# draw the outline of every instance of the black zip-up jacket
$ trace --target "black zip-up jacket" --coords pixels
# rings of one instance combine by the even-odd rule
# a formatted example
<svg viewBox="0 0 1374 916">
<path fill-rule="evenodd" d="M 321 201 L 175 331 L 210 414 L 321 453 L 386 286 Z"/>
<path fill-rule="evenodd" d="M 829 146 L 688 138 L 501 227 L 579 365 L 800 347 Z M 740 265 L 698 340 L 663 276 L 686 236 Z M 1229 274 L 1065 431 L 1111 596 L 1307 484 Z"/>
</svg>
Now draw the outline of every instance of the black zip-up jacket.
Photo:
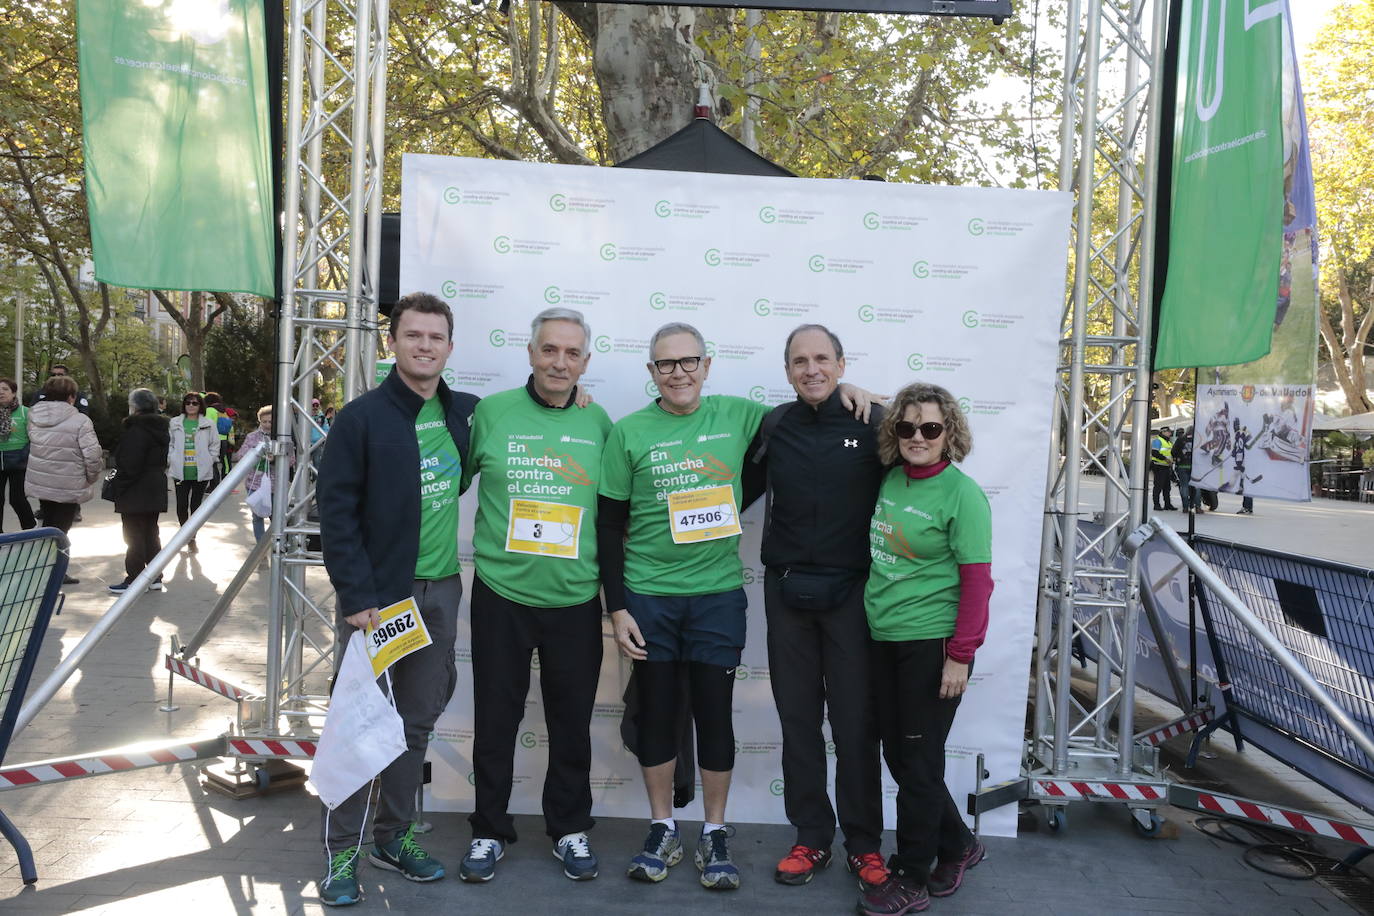
<svg viewBox="0 0 1374 916">
<path fill-rule="evenodd" d="M 345 617 L 373 607 L 384 607 L 411 595 L 419 547 L 420 509 L 419 449 L 414 424 L 425 401 L 401 380 L 394 367 L 382 384 L 341 408 L 327 436 L 316 487 L 325 567 L 337 595 L 337 609 Z M 452 392 L 441 379 L 437 393 L 444 408 L 446 424 L 463 462 L 468 462 L 472 411 L 479 399 L 471 394 Z"/>
<path fill-rule="evenodd" d="M 869 528 L 884 470 L 878 456 L 876 429 L 884 413 L 881 405 L 873 405 L 868 424 L 856 419 L 841 403 L 838 390 L 815 409 L 800 399 L 775 408 L 775 416 L 766 417 L 762 429 L 769 430 L 763 454 L 767 470 L 767 520 L 763 534 L 761 556 L 765 567 L 866 572 L 870 565 Z"/>
</svg>

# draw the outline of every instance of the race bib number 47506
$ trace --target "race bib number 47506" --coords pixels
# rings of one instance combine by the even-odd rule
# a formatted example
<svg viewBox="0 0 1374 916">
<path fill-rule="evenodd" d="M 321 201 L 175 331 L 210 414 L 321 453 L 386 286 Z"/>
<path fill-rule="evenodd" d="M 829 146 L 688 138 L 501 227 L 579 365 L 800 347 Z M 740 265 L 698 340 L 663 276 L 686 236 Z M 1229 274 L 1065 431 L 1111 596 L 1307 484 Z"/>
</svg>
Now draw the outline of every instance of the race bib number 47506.
<svg viewBox="0 0 1374 916">
<path fill-rule="evenodd" d="M 672 538 L 675 543 L 685 544 L 736 536 L 742 533 L 732 488 L 729 484 L 677 492 L 668 494 L 668 498 Z"/>
<path fill-rule="evenodd" d="M 414 598 L 410 597 L 379 610 L 380 622 L 377 627 L 367 629 L 364 634 L 364 641 L 375 677 L 380 675 L 402 657 L 431 644 L 432 640 L 428 634 Z"/>
</svg>

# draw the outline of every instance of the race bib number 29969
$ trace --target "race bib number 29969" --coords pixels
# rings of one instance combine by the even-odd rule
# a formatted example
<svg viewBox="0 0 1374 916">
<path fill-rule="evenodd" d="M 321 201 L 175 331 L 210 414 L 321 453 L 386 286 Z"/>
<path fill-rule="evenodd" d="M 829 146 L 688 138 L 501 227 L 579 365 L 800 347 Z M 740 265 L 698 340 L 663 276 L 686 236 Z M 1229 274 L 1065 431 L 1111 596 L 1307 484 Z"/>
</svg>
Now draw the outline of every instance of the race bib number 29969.
<svg viewBox="0 0 1374 916">
<path fill-rule="evenodd" d="M 364 634 L 364 641 L 375 676 L 379 676 L 398 660 L 419 649 L 431 644 L 432 640 L 428 634 L 414 598 L 410 597 L 379 610 L 380 622 L 377 627 L 367 629 Z"/>
</svg>

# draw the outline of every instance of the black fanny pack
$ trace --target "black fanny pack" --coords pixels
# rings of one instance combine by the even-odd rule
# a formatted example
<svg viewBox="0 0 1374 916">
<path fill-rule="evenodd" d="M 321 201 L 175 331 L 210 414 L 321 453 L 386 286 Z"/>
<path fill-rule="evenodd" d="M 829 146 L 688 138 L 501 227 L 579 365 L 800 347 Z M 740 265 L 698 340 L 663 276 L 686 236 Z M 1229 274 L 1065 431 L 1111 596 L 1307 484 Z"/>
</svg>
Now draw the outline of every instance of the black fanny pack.
<svg viewBox="0 0 1374 916">
<path fill-rule="evenodd" d="M 816 611 L 833 609 L 842 604 L 861 575 L 852 570 L 834 570 L 816 571 L 791 567 L 783 570 L 780 579 L 780 586 L 783 599 L 788 605 L 799 609 Z"/>
</svg>

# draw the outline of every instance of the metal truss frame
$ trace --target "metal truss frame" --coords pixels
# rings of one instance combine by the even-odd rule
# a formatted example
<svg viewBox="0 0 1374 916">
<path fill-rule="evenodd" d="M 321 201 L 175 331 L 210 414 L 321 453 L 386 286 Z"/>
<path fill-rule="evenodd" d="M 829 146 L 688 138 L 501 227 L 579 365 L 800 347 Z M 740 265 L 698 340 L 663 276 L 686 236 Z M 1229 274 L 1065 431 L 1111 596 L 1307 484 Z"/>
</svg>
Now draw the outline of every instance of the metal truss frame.
<svg viewBox="0 0 1374 916">
<path fill-rule="evenodd" d="M 1075 190 L 1071 289 L 1063 311 L 1058 383 L 1047 481 L 1034 664 L 1034 715 L 1024 763 L 1024 776 L 1108 780 L 1145 787 L 1119 798 L 1146 819 L 1152 806 L 1141 799 L 1168 795 L 1155 750 L 1134 739 L 1135 662 L 1141 604 L 1137 560 L 1122 548 L 1127 536 L 1145 521 L 1146 460 L 1128 461 L 1123 448 L 1129 431 L 1133 455 L 1145 456 L 1149 422 L 1151 298 L 1159 130 L 1173 121 L 1159 106 L 1168 3 L 1160 0 L 1070 0 L 1066 47 L 1060 186 Z M 1095 684 L 1086 699 L 1072 691 L 1072 662 L 1086 647 L 1097 657 Z M 1101 510 L 1090 515 L 1080 508 L 1084 473 L 1099 474 L 1105 483 Z M 1081 520 L 1099 521 L 1101 532 L 1090 537 L 1079 529 Z M 1054 797 L 1040 799 L 1051 805 L 1064 804 Z"/>
<path fill-rule="evenodd" d="M 1123 447 L 1127 426 L 1132 427 L 1135 454 L 1143 454 L 1148 423 L 1150 307 L 1158 130 L 1171 119 L 1157 116 L 1167 3 L 1162 0 L 1069 0 L 1059 186 L 1075 190 L 1072 290 L 1063 310 L 1058 381 L 1046 493 L 1034 671 L 1034 722 L 1025 757 L 1025 775 L 1090 777 L 1157 782 L 1151 753 L 1138 751 L 1134 736 L 1134 661 L 1140 606 L 1137 563 L 1120 549 L 1127 535 L 1144 521 L 1145 463 L 1128 466 Z M 316 371 L 326 363 L 344 372 L 346 400 L 366 390 L 375 356 L 388 0 L 310 0 L 290 6 L 285 233 L 273 468 L 272 571 L 267 640 L 267 695 L 259 714 L 243 718 L 248 736 L 309 735 L 309 716 L 323 712 L 326 698 L 308 693 L 305 680 L 331 663 L 332 594 L 317 571 L 322 556 L 308 547 L 319 526 L 311 521 L 312 392 Z M 1079 531 L 1081 478 L 1089 470 L 1106 480 L 1100 535 L 1088 539 Z M 1082 703 L 1069 691 L 1074 644 L 1092 643 L 1099 657 L 1094 699 Z"/>
</svg>

